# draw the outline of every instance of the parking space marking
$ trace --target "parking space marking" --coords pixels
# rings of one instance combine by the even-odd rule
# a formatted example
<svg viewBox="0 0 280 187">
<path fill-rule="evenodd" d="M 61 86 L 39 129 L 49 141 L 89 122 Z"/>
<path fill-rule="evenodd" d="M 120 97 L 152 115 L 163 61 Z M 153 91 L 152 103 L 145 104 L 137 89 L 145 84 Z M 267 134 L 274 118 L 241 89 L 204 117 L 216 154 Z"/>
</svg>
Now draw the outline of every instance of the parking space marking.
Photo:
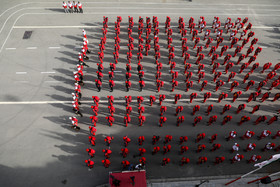
<svg viewBox="0 0 280 187">
<path fill-rule="evenodd" d="M 33 49 L 37 49 L 37 47 L 27 47 L 26 49 L 32 50 Z"/>
<path fill-rule="evenodd" d="M 60 49 L 62 47 L 49 47 L 49 49 Z"/>
<path fill-rule="evenodd" d="M 56 72 L 41 72 L 41 74 L 54 74 Z"/>
</svg>

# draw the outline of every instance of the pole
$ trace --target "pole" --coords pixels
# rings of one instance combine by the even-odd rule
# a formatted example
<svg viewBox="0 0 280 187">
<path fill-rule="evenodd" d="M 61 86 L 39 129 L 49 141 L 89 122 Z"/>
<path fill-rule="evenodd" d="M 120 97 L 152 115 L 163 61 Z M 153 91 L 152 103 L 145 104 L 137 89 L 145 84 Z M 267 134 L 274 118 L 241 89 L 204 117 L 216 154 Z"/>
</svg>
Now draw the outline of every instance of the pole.
<svg viewBox="0 0 280 187">
<path fill-rule="evenodd" d="M 257 168 L 257 169 L 250 171 L 250 172 L 243 175 L 225 184 L 226 185 L 228 185 L 236 181 L 249 175 L 263 168 Z"/>
<path fill-rule="evenodd" d="M 263 169 L 261 168 L 271 163 L 272 162 L 276 161 L 276 160 L 280 159 L 280 154 L 277 154 L 273 155 L 270 159 L 254 165 L 256 168 L 257 166 L 260 167 L 246 174 L 239 177 L 238 178 L 231 181 L 225 184 L 226 185 L 228 185 L 236 181 L 249 175 L 253 173 L 258 170 Z"/>
<path fill-rule="evenodd" d="M 249 184 L 263 179 L 269 177 L 280 174 L 280 171 L 275 173 L 259 178 L 252 181 L 250 181 L 246 184 Z"/>
</svg>

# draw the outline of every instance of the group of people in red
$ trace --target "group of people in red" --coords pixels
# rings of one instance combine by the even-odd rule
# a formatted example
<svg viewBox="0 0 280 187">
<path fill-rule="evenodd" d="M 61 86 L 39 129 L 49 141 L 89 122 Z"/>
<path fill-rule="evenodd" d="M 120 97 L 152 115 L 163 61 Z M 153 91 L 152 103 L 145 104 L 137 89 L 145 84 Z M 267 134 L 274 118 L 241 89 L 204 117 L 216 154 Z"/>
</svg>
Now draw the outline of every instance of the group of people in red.
<svg viewBox="0 0 280 187">
<path fill-rule="evenodd" d="M 154 146 L 150 153 L 153 155 L 158 155 L 160 150 L 164 156 L 161 163 L 163 167 L 168 164 L 171 160 L 167 155 L 171 150 L 171 146 L 170 144 L 173 139 L 172 135 L 166 135 L 163 139 L 163 147 L 158 145 L 161 138 L 162 137 L 154 135 L 151 142 Z M 182 136 L 178 138 L 178 143 L 180 147 L 178 151 L 179 155 L 183 155 L 179 161 L 178 161 L 181 166 L 190 162 L 190 159 L 184 155 L 186 153 L 190 151 L 188 146 L 183 144 L 189 141 L 188 136 Z M 105 143 L 108 148 L 102 150 L 105 158 L 102 162 L 105 168 L 109 167 L 111 163 L 109 159 L 112 152 L 110 148 L 111 143 L 115 138 L 111 136 L 106 136 L 104 140 Z M 141 166 L 144 167 L 146 163 L 146 157 L 144 157 L 147 151 L 143 146 L 145 140 L 145 136 L 139 136 L 137 140 L 138 147 L 138 154 L 133 156 L 139 156 L 139 161 Z M 231 163 L 239 162 L 244 159 L 244 155 L 237 153 L 241 149 L 239 143 L 234 143 L 230 151 L 237 154 L 230 159 Z M 197 145 L 196 152 L 198 153 L 205 152 L 206 148 L 207 148 L 205 144 L 197 144 L 201 141 L 206 137 L 205 133 L 198 133 L 194 141 Z M 120 151 L 120 155 L 125 159 L 130 153 L 128 146 L 132 140 L 128 136 L 124 136 L 123 138 L 124 147 Z M 214 152 L 219 149 L 223 148 L 220 143 L 212 143 L 217 140 L 217 134 L 213 134 L 209 140 L 209 142 L 213 145 L 209 147 L 209 151 Z M 262 151 L 266 151 L 273 150 L 278 152 L 280 149 L 280 145 L 276 146 L 274 142 L 268 142 L 262 149 Z M 253 154 L 250 158 L 246 159 L 248 163 L 256 162 L 261 159 L 260 155 Z M 248 139 L 252 138 L 256 134 L 252 131 L 247 130 L 241 138 L 244 139 Z M 271 132 L 269 130 L 265 130 L 258 136 L 258 140 L 271 136 Z M 244 150 L 245 152 L 249 152 L 257 148 L 255 143 L 249 143 Z M 217 156 L 213 162 L 215 164 L 219 164 L 225 161 L 225 156 Z M 228 141 L 235 139 L 237 135 L 236 131 L 231 131 L 226 139 Z M 206 156 L 200 156 L 197 161 L 197 164 L 202 164 L 208 161 Z M 123 160 L 121 163 L 123 169 L 127 169 L 131 164 L 128 160 Z M 86 149 L 86 150 L 91 158 L 93 158 L 95 154 L 95 150 L 91 148 Z M 97 130 L 93 127 L 89 127 L 90 131 L 90 137 L 94 137 Z M 88 167 L 91 168 L 94 166 L 94 162 L 90 159 L 85 161 Z M 271 139 L 275 139 L 280 137 L 280 131 L 277 131 L 275 135 Z M 91 142 L 93 138 L 89 138 Z"/>
<path fill-rule="evenodd" d="M 211 29 L 204 31 L 206 24 L 204 17 L 200 17 L 197 27 L 192 16 L 186 27 L 184 20 L 181 16 L 178 21 L 178 27 L 182 42 L 182 53 L 184 68 L 186 91 L 187 92 L 193 87 L 194 83 L 193 79 L 194 69 L 192 66 L 197 65 L 197 71 L 198 83 L 202 82 L 199 90 L 202 91 L 209 85 L 207 80 L 202 80 L 205 78 L 206 56 L 210 58 L 209 66 L 212 67 L 210 73 L 213 74 L 213 81 L 215 84 L 215 93 L 227 82 L 221 79 L 221 75 L 230 72 L 227 78 L 228 83 L 233 79 L 228 90 L 231 92 L 247 82 L 245 92 L 252 89 L 254 85 L 258 85 L 255 90 L 249 96 L 247 102 L 255 101 L 259 96 L 261 102 L 266 101 L 270 96 L 272 90 L 279 86 L 280 82 L 280 76 L 272 82 L 272 79 L 277 75 L 276 71 L 280 68 L 280 62 L 273 67 L 271 62 L 264 64 L 260 73 L 268 72 L 265 79 L 256 84 L 254 80 L 249 80 L 252 75 L 259 67 L 259 62 L 254 63 L 250 69 L 249 66 L 256 61 L 257 57 L 262 50 L 262 47 L 255 47 L 259 39 L 252 37 L 256 34 L 251 30 L 253 24 L 249 23 L 245 26 L 249 18 L 237 18 L 236 22 L 231 22 L 231 18 L 228 17 L 222 29 L 219 17 L 214 17 L 212 25 L 214 37 L 210 37 Z M 144 27 L 144 19 L 139 16 L 138 27 L 138 49 L 137 58 L 138 62 L 137 67 L 139 79 L 140 92 L 145 87 L 143 66 L 141 62 L 143 58 L 143 54 L 147 57 L 151 52 L 151 40 L 150 35 L 153 31 L 154 37 L 154 52 L 156 68 L 156 85 L 158 93 L 165 83 L 161 78 L 163 65 L 160 61 L 161 55 L 159 41 L 159 23 L 155 15 L 152 20 L 146 16 L 146 27 Z M 167 16 L 165 24 L 165 32 L 167 36 L 168 62 L 170 68 L 172 93 L 178 85 L 177 79 L 179 74 L 175 69 L 176 65 L 174 61 L 175 55 L 175 50 L 172 37 L 173 31 L 171 27 L 171 18 Z M 115 43 L 113 55 L 115 63 L 110 63 L 109 80 L 109 86 L 112 92 L 115 85 L 113 78 L 119 58 L 120 42 L 120 24 L 122 19 L 119 15 L 115 24 Z M 126 77 L 125 86 L 127 92 L 131 87 L 131 65 L 134 47 L 132 33 L 132 29 L 134 25 L 133 17 L 128 17 L 128 46 L 126 70 Z M 99 59 L 96 83 L 96 87 L 101 91 L 103 74 L 102 75 L 104 54 L 108 24 L 108 18 L 104 17 L 102 30 L 103 36 L 99 45 L 100 52 L 98 52 Z M 161 105 L 166 96 L 162 93 L 158 98 L 160 106 L 160 114 L 159 125 L 161 128 L 167 119 L 164 115 L 168 107 Z M 133 108 L 129 105 L 132 101 L 132 96 L 125 96 L 126 108 L 126 113 L 124 117 L 124 123 L 126 127 L 131 121 L 130 115 Z M 145 99 L 141 96 L 137 96 L 139 119 L 139 125 L 142 126 L 146 119 L 142 114 L 145 112 L 145 108 L 142 104 Z M 106 117 L 109 125 L 113 126 L 115 109 L 113 105 L 114 100 L 114 96 L 108 96 L 109 108 L 110 116 Z M 191 40 L 194 41 L 193 49 L 196 50 L 196 59 L 195 63 L 191 63 L 187 37 L 188 33 L 191 35 Z M 183 106 L 177 106 L 174 112 L 177 117 L 176 125 L 179 126 L 184 122 L 184 116 L 180 115 L 183 110 Z M 95 114 L 91 119 L 95 127 L 98 117 L 98 104 L 92 107 Z M 224 41 L 223 32 L 230 35 L 229 37 L 230 45 L 223 45 L 218 53 L 218 48 Z M 242 95 L 242 91 L 240 89 L 232 94 L 232 102 L 234 102 Z M 242 115 L 238 124 L 241 125 L 251 120 L 250 116 Z M 261 114 L 254 122 L 256 125 L 267 120 L 267 116 Z M 211 125 L 217 121 L 218 115 L 213 115 L 207 120 L 207 124 Z M 229 98 L 229 93 L 222 92 L 217 99 L 220 102 L 225 99 Z M 230 114 L 223 117 L 222 126 L 231 121 L 232 117 Z M 246 104 L 240 104 L 234 112 L 238 114 L 246 108 Z M 212 92 L 205 92 L 202 101 L 204 103 L 212 96 Z M 233 107 L 229 104 L 225 104 L 221 113 L 223 115 Z M 190 104 L 197 98 L 198 94 L 194 92 L 189 95 Z M 267 121 L 268 126 L 278 120 L 278 116 L 275 115 Z M 195 116 L 193 124 L 195 126 L 202 121 L 202 116 Z M 243 72 L 248 70 L 240 82 L 234 80 L 237 73 L 240 77 Z M 264 148 L 266 150 L 273 149 L 276 144 L 268 142 Z M 192 116 L 201 110 L 198 104 L 193 107 Z M 232 158 L 232 162 L 239 161 L 244 157 L 238 154 Z M 182 94 L 176 94 L 174 100 L 175 105 L 182 98 Z M 252 114 L 260 109 L 261 103 L 254 106 L 251 112 Z M 214 108 L 212 104 L 207 107 L 206 112 L 208 116 Z M 199 46 L 202 42 L 202 38 L 199 37 L 199 33 L 204 33 L 203 41 L 206 40 L 205 46 Z M 271 101 L 277 101 L 280 97 L 280 93 L 275 93 Z M 156 100 L 156 97 L 151 95 L 149 99 L 151 107 Z M 222 146 L 219 144 L 214 144 L 210 151 L 215 151 Z M 242 50 L 247 43 L 251 43 L 247 51 L 242 55 Z M 269 91 L 262 94 L 263 88 L 270 83 Z M 166 145 L 162 152 L 166 153 L 170 151 L 171 146 Z M 164 158 L 161 165 L 165 165 L 170 162 L 170 158 Z M 203 144 L 198 147 L 197 152 L 201 152 L 205 149 L 205 145 Z M 200 157 L 198 163 L 203 163 L 207 161 L 207 157 Z M 225 159 L 221 157 L 217 157 L 215 163 L 221 163 Z M 260 155 L 253 155 L 249 162 L 260 158 Z M 147 150 L 139 148 L 139 155 L 142 156 Z M 85 59 L 87 50 L 87 44 L 81 56 Z M 228 50 L 234 48 L 234 55 L 229 54 L 225 54 Z M 109 166 L 108 158 L 105 155 L 104 166 Z M 245 149 L 248 151 L 256 147 L 252 144 Z M 242 63 L 238 71 L 232 71 L 233 67 L 237 67 L 241 63 Z M 152 153 L 156 154 L 161 148 L 155 147 Z M 183 157 L 184 163 L 188 163 L 190 159 Z M 239 56 L 236 63 L 232 62 L 234 57 Z M 215 40 L 217 45 L 209 46 Z M 77 85 L 83 84 L 82 80 L 79 80 Z M 223 64 L 219 62 L 224 55 Z M 224 65 L 224 71 L 218 70 Z M 126 148 L 124 148 L 124 154 L 128 154 Z M 242 62 L 246 57 L 248 61 L 243 63 Z M 246 132 L 243 138 L 248 138 Z M 203 54 L 210 46 L 210 50 Z M 262 134 L 259 138 L 265 138 Z M 181 152 L 185 150 L 187 146 L 181 150 Z M 279 146 L 274 150 L 280 150 Z M 144 31 L 146 36 L 142 37 Z M 242 40 L 242 45 L 237 45 L 239 44 Z M 81 62 L 84 66 L 86 62 Z M 240 33 L 239 37 L 236 36 Z"/>
</svg>

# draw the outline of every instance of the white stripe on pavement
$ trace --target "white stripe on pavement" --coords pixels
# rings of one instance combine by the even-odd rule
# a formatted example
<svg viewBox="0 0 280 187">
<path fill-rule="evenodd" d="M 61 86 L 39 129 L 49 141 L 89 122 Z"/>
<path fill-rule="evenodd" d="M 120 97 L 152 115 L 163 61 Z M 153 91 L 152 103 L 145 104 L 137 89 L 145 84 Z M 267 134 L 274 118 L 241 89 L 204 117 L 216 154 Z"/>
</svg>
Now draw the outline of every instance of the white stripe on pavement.
<svg viewBox="0 0 280 187">
<path fill-rule="evenodd" d="M 6 48 L 6 50 L 15 50 L 17 48 Z"/>
<path fill-rule="evenodd" d="M 56 72 L 41 72 L 41 74 L 54 74 Z"/>
<path fill-rule="evenodd" d="M 16 72 L 16 74 L 27 74 L 27 72 Z"/>
<path fill-rule="evenodd" d="M 62 47 L 49 47 L 49 49 L 60 49 Z"/>
<path fill-rule="evenodd" d="M 28 47 L 25 49 L 31 49 L 29 50 L 33 49 L 37 49 L 37 47 Z"/>
</svg>

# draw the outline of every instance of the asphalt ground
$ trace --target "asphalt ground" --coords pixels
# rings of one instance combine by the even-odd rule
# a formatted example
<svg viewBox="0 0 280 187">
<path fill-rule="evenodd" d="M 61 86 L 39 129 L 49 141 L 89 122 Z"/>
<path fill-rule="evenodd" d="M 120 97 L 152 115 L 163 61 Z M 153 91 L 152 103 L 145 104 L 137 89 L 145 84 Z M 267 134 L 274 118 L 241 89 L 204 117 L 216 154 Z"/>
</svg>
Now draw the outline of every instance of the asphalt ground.
<svg viewBox="0 0 280 187">
<path fill-rule="evenodd" d="M 229 131 L 236 130 L 239 138 L 247 130 L 253 130 L 258 136 L 265 128 L 275 133 L 279 130 L 279 122 L 269 126 L 263 123 L 255 127 L 252 122 L 260 115 L 267 115 L 269 120 L 279 108 L 279 102 L 264 101 L 261 105 L 261 109 L 253 115 L 249 113 L 254 105 L 259 104 L 259 101 L 249 103 L 244 111 L 239 114 L 234 114 L 239 104 L 243 103 L 253 89 L 245 93 L 233 105 L 229 99 L 219 103 L 214 99 L 208 101 L 204 104 L 198 99 L 190 105 L 188 101 L 189 94 L 199 90 L 200 86 L 196 84 L 188 93 L 184 92 L 183 60 L 179 55 L 180 44 L 177 26 L 178 16 L 184 17 L 186 23 L 191 15 L 197 23 L 199 16 L 205 16 L 206 22 L 211 23 L 214 16 L 219 16 L 222 24 L 228 16 L 234 20 L 239 16 L 243 18 L 247 16 L 259 41 L 257 45 L 264 49 L 257 59 L 261 66 L 269 61 L 275 64 L 279 62 L 279 1 L 246 1 L 245 5 L 243 1 L 179 1 L 107 2 L 82 2 L 84 6 L 84 14 L 65 14 L 61 8 L 61 2 L 39 2 L 22 4 L 7 2 L 1 9 L 0 19 L 1 25 L 0 39 L 1 85 L 2 91 L 0 95 L 1 128 L 0 135 L 0 186 L 64 186 L 63 181 L 67 181 L 66 186 L 95 186 L 108 182 L 108 171 L 120 171 L 122 158 L 119 153 L 123 146 L 122 137 L 127 134 L 132 140 L 128 147 L 130 151 L 127 160 L 137 165 L 139 157 L 133 157 L 138 151 L 137 138 L 142 134 L 147 139 L 143 146 L 148 151 L 145 155 L 147 159 L 147 179 L 184 178 L 206 176 L 218 176 L 242 174 L 254 169 L 253 164 L 247 164 L 245 160 L 235 164 L 230 164 L 229 159 L 235 155 L 229 152 L 234 142 L 238 142 L 246 160 L 253 154 L 260 154 L 264 160 L 276 152 L 261 152 L 261 148 L 271 139 L 269 138 L 258 141 L 256 137 L 250 140 L 224 141 Z M 137 103 L 133 102 L 132 122 L 126 129 L 123 124 L 123 117 L 125 112 L 124 95 L 131 95 L 134 100 L 140 95 L 148 99 L 149 94 L 157 96 L 155 84 L 155 68 L 153 52 L 141 61 L 144 67 L 146 87 L 139 93 L 138 77 L 136 73 L 136 49 L 133 54 L 132 73 L 132 88 L 130 92 L 125 92 L 124 77 L 127 47 L 127 16 L 133 16 L 135 24 L 133 31 L 136 46 L 137 27 L 138 16 L 158 16 L 160 24 L 160 42 L 163 67 L 163 79 L 166 83 L 159 94 L 165 94 L 169 100 L 165 101 L 167 122 L 162 128 L 158 128 L 159 108 L 157 103 L 151 108 L 146 100 L 143 104 L 146 110 L 144 114 L 147 119 L 143 127 L 138 127 Z M 88 62 L 90 68 L 85 68 L 85 85 L 82 89 L 83 96 L 81 109 L 84 117 L 78 118 L 81 131 L 77 132 L 71 129 L 71 123 L 68 117 L 73 115 L 71 103 L 74 81 L 73 77 L 81 44 L 83 27 L 87 32 L 91 52 Z M 89 147 L 88 140 L 91 110 L 91 95 L 101 96 L 99 119 L 97 126 L 97 139 L 95 162 L 95 167 L 89 172 L 83 161 L 88 158 L 85 149 Z M 171 86 L 167 62 L 166 38 L 163 27 L 166 16 L 171 16 L 171 25 L 174 30 L 173 39 L 175 54 L 176 70 L 180 71 L 178 79 L 179 85 L 174 92 L 170 92 Z M 120 57 L 115 78 L 116 84 L 114 92 L 109 92 L 107 73 L 109 69 L 109 63 L 113 61 L 112 51 L 114 24 L 117 16 L 122 16 Z M 104 63 L 104 79 L 102 92 L 98 92 L 93 81 L 96 79 L 98 45 L 101 35 L 102 19 L 104 15 L 108 16 L 109 24 Z M 159 166 L 164 155 L 160 154 L 152 156 L 151 138 L 154 134 L 163 137 L 168 134 L 173 135 L 172 150 L 166 156 L 171 157 L 171 163 L 165 167 Z M 112 164 L 108 170 L 103 167 L 101 161 L 104 157 L 102 151 L 105 146 L 103 139 L 107 134 L 115 137 L 111 147 L 113 153 L 110 160 Z M 178 140 L 181 135 L 190 137 L 188 142 L 189 150 L 185 155 L 191 160 L 187 166 L 179 167 L 180 158 Z M 117 101 L 114 105 L 116 110 L 114 127 L 108 127 L 105 118 L 108 114 L 106 95 L 113 95 Z M 198 98 L 202 99 L 204 92 L 212 91 L 212 98 L 216 98 L 221 91 L 228 92 L 229 84 L 224 85 L 217 93 L 213 91 L 212 75 L 206 73 L 205 79 L 210 81 L 203 92 L 198 93 Z M 232 104 L 232 109 L 226 113 L 233 116 L 232 122 L 224 126 L 220 125 L 223 117 L 220 113 L 224 104 Z M 207 117 L 204 112 L 209 104 L 215 105 L 211 115 L 218 115 L 218 122 L 211 126 L 206 126 Z M 196 134 L 205 132 L 207 138 L 202 141 L 207 147 L 202 153 L 195 153 L 197 145 L 194 141 Z M 176 127 L 175 107 L 182 104 L 186 121 L 180 127 Z M 200 104 L 201 108 L 197 114 L 203 117 L 203 121 L 194 128 L 191 124 L 194 118 L 190 113 L 195 104 Z M 216 142 L 222 144 L 222 148 L 212 153 L 207 139 L 215 133 L 219 134 Z M 259 171 L 265 173 L 276 172 L 280 163 L 275 163 Z M 243 150 L 249 142 L 257 143 L 257 149 L 246 154 Z M 251 121 L 241 126 L 236 125 L 243 114 L 252 117 Z M 216 156 L 225 156 L 226 160 L 223 164 L 215 166 L 212 162 Z M 266 75 L 255 72 L 250 78 L 256 82 L 264 79 Z M 200 166 L 196 164 L 199 156 L 207 156 L 210 161 Z M 184 97 L 176 105 L 171 101 L 176 93 L 181 93 Z M 22 39 L 24 31 L 32 31 L 31 39 L 26 40 Z M 236 76 L 235 80 L 241 81 L 246 72 Z M 190 48 L 191 60 L 196 52 Z M 280 90 L 273 89 L 271 97 Z M 209 65 L 209 57 L 202 61 Z M 278 146 L 280 141 L 277 139 L 272 141 Z M 241 84 L 238 88 L 243 91 L 245 85 Z M 221 79 L 226 81 L 227 75 L 223 74 Z M 207 64 L 204 71 L 208 72 L 210 68 Z M 236 72 L 240 65 L 231 69 Z M 269 83 L 262 92 L 268 91 Z M 188 43 L 193 45 L 188 36 Z M 158 146 L 163 146 L 162 139 Z M 228 44 L 226 35 L 224 43 Z M 194 64 L 192 70 L 198 69 Z M 231 55 L 234 50 L 228 50 Z M 194 76 L 195 82 L 198 76 Z"/>
</svg>

